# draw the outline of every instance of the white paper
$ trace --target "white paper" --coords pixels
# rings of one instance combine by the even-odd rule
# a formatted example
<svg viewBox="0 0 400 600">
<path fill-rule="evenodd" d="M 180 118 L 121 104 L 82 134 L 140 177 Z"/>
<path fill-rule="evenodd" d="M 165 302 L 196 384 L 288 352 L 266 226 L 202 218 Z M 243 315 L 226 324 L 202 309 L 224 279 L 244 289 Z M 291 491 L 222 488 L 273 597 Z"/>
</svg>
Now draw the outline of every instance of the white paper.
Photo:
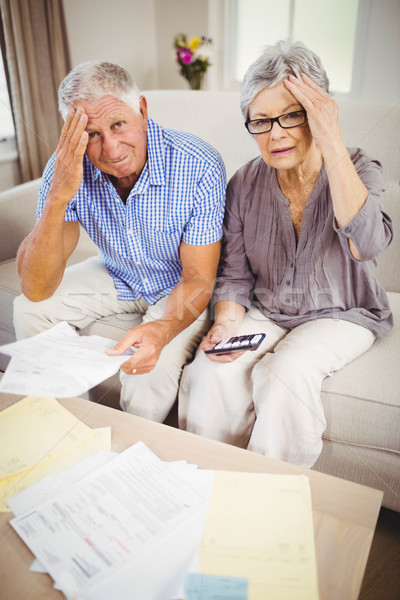
<svg viewBox="0 0 400 600">
<path fill-rule="evenodd" d="M 98 468 L 104 465 L 110 460 L 119 454 L 115 452 L 111 452 L 101 451 L 96 454 L 68 468 L 53 474 L 46 476 L 37 483 L 25 489 L 8 499 L 7 503 L 16 517 L 27 512 L 32 510 L 58 493 L 62 493 L 66 489 L 72 484 L 81 480 L 92 473 Z"/>
<path fill-rule="evenodd" d="M 103 590 L 115 591 L 111 597 L 128 599 L 139 582 L 149 595 L 139 597 L 168 599 L 168 596 L 156 596 L 170 586 L 171 592 L 176 589 L 178 577 L 183 575 L 192 550 L 194 552 L 200 539 L 203 521 L 209 499 L 199 493 L 157 458 L 143 443 L 139 442 L 97 469 L 87 477 L 56 494 L 35 508 L 11 520 L 11 524 L 50 574 L 66 596 L 74 595 L 78 598 L 103 598 Z M 117 595 L 116 588 L 120 582 L 124 589 Z M 187 469 L 192 478 L 195 470 Z M 156 571 L 154 560 L 160 561 Z M 194 539 L 191 530 L 198 532 Z M 155 582 L 154 571 L 158 575 Z"/>
<path fill-rule="evenodd" d="M 93 600 L 114 598 L 131 600 L 131 588 L 140 589 L 146 599 L 158 598 L 159 594 L 162 600 L 175 599 L 184 597 L 183 582 L 187 568 L 199 545 L 206 515 L 206 509 L 194 517 L 188 532 L 188 524 L 185 522 L 181 531 L 175 530 L 171 540 L 167 538 L 160 543 L 156 550 L 152 549 L 150 558 L 146 555 L 140 557 L 133 565 L 129 563 L 118 575 L 117 582 L 112 578 L 100 584 L 100 589 L 90 591 L 79 599 L 87 598 Z M 41 481 L 11 498 L 9 504 L 15 516 L 31 511 L 50 498 L 68 488 L 71 484 L 84 478 L 119 454 L 101 451 L 94 456 L 58 473 L 45 477 Z M 204 470 L 199 471 L 196 465 L 181 460 L 163 463 L 200 494 L 209 498 L 212 490 L 213 472 Z M 31 565 L 30 570 L 36 572 L 47 573 L 46 567 L 36 558 Z M 158 577 L 154 579 L 152 572 L 154 564 L 158 564 Z M 54 587 L 68 593 L 56 581 Z"/>
<path fill-rule="evenodd" d="M 52 328 L 32 337 L 9 344 L 0 347 L 0 352 L 12 357 L 0 384 L 0 391 L 15 394 L 62 398 L 79 396 L 117 372 L 122 364 L 133 353 L 132 349 L 119 356 L 110 356 L 106 354 L 106 350 L 114 347 L 117 342 L 100 336 L 81 336 L 64 321 Z"/>
</svg>

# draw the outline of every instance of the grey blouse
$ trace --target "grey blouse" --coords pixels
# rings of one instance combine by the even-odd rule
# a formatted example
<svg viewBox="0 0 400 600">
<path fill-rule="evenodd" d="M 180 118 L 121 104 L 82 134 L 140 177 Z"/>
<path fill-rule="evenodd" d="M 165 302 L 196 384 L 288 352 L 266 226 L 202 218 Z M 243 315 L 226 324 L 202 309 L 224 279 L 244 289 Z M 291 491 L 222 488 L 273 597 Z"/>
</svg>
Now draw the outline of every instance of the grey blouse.
<svg viewBox="0 0 400 600">
<path fill-rule="evenodd" d="M 247 307 L 256 304 L 266 316 L 283 327 L 291 328 L 315 318 L 339 318 L 359 324 L 381 336 L 389 332 L 393 323 L 386 292 L 375 277 L 376 257 L 389 246 L 393 235 L 392 223 L 388 215 L 383 212 L 380 201 L 383 190 L 380 163 L 367 157 L 363 151 L 353 147 L 349 152 L 358 174 L 369 192 L 367 201 L 357 215 L 343 228 L 338 228 L 336 224 L 327 176 L 324 163 L 305 208 L 299 237 L 297 241 L 288 203 L 277 182 L 276 170 L 267 166 L 261 157 L 254 159 L 237 171 L 228 184 L 221 260 L 213 301 L 229 300 Z M 360 261 L 354 258 L 349 249 L 348 238 L 352 239 L 360 254 Z"/>
</svg>

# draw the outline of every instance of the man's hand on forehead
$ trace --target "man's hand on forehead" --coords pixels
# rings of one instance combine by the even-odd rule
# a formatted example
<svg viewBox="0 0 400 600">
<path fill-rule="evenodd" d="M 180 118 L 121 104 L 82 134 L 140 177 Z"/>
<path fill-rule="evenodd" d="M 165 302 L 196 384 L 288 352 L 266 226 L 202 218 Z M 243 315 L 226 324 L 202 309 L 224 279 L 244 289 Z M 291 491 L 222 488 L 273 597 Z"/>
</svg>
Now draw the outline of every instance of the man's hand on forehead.
<svg viewBox="0 0 400 600">
<path fill-rule="evenodd" d="M 63 204 L 71 199 L 77 192 L 82 182 L 83 170 L 83 159 L 88 143 L 88 134 L 86 130 L 88 119 L 87 115 L 83 108 L 78 106 L 70 109 L 62 130 L 58 146 L 56 150 L 56 160 L 54 174 L 51 188 L 51 192 L 57 196 Z"/>
</svg>

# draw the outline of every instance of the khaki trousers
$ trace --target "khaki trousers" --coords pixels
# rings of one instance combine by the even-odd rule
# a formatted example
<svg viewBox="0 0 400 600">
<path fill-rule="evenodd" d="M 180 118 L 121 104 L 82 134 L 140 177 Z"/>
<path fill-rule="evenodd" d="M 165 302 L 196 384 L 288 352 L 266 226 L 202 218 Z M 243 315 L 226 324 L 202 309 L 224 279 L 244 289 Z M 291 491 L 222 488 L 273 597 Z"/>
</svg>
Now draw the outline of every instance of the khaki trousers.
<svg viewBox="0 0 400 600">
<path fill-rule="evenodd" d="M 64 320 L 79 331 L 99 319 L 112 316 L 120 320 L 122 332 L 116 328 L 116 340 L 120 339 L 124 333 L 124 323 L 133 314 L 139 314 L 141 322 L 147 322 L 160 318 L 163 314 L 167 296 L 150 306 L 143 298 L 133 301 L 119 301 L 113 280 L 98 257 L 93 257 L 67 268 L 62 281 L 51 298 L 38 302 L 32 302 L 23 295 L 17 297 L 14 302 L 14 323 L 17 339 L 29 337 L 47 329 Z M 211 327 L 207 309 L 199 318 L 170 342 L 162 351 L 156 366 L 150 373 L 143 375 L 130 375 L 120 372 L 120 376 L 122 387 L 120 400 L 121 408 L 126 411 L 159 422 L 164 421 L 177 398 L 179 383 L 183 366 L 191 359 L 201 339 Z"/>
<path fill-rule="evenodd" d="M 179 393 L 179 419 L 180 427 L 194 433 L 241 447 L 301 466 L 310 467 L 315 463 L 322 449 L 322 435 L 327 425 L 320 396 L 322 381 L 370 348 L 376 338 L 372 332 L 361 326 L 339 319 L 322 319 L 311 321 L 297 327 L 289 332 L 270 321 L 256 308 L 251 308 L 245 315 L 238 334 L 266 332 L 266 339 L 256 351 L 248 351 L 231 363 L 222 364 L 210 361 L 202 350 L 198 350 L 195 360 L 184 368 Z"/>
</svg>

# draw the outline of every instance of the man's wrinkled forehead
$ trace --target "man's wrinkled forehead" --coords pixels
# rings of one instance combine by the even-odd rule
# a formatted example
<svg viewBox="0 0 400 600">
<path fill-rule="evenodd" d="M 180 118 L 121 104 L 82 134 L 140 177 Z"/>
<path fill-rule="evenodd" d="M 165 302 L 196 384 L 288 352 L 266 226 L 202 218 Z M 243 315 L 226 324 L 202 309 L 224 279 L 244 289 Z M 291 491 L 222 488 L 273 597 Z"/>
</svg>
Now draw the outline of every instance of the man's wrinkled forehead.
<svg viewBox="0 0 400 600">
<path fill-rule="evenodd" d="M 88 116 L 88 120 L 89 122 L 101 120 L 110 122 L 116 118 L 126 117 L 130 114 L 134 113 L 133 109 L 127 104 L 121 100 L 113 96 L 107 95 L 95 101 L 87 101 L 83 100 L 76 103 L 75 108 L 81 106 Z"/>
</svg>

